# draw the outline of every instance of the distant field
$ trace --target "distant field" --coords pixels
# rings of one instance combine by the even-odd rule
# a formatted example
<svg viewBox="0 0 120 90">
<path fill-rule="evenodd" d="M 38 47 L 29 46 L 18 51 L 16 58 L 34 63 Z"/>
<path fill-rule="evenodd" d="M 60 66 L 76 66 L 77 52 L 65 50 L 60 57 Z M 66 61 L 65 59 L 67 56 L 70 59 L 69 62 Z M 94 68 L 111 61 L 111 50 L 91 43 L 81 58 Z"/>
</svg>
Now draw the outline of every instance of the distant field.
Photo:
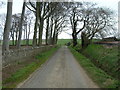
<svg viewBox="0 0 120 90">
<path fill-rule="evenodd" d="M 72 42 L 72 39 L 58 39 L 58 40 L 57 44 L 60 45 L 64 45 L 69 42 Z M 26 40 L 22 40 L 21 43 L 22 45 L 26 45 Z M 32 40 L 29 40 L 29 45 L 32 45 Z M 80 45 L 81 43 L 81 39 L 79 39 L 77 40 Z M 95 39 L 92 41 L 96 42 L 94 41 L 99 41 Z M 12 41 L 10 41 L 10 45 L 12 45 Z M 45 40 L 43 40 L 43 43 L 45 43 Z"/>
<path fill-rule="evenodd" d="M 26 40 L 22 40 L 21 43 L 22 45 L 26 45 Z M 29 45 L 32 45 L 32 40 L 29 40 Z M 11 46 L 13 42 L 10 40 L 9 42 Z M 14 43 L 16 43 L 15 41 Z"/>
<path fill-rule="evenodd" d="M 58 39 L 58 40 L 57 44 L 60 45 L 64 45 L 69 42 L 72 42 L 72 39 Z"/>
<path fill-rule="evenodd" d="M 64 45 L 69 42 L 72 42 L 72 39 L 59 39 L 57 43 L 59 45 Z M 81 39 L 79 39 L 77 40 L 79 44 L 81 43 Z"/>
<path fill-rule="evenodd" d="M 58 39 L 58 40 L 57 44 L 60 45 L 65 45 L 67 43 L 72 41 L 72 39 Z M 24 45 L 26 45 L 26 40 L 22 40 L 21 44 Z M 32 45 L 32 40 L 29 40 L 29 45 Z M 10 41 L 10 45 L 12 45 L 12 41 Z M 46 40 L 43 40 L 43 44 L 45 41 Z"/>
</svg>

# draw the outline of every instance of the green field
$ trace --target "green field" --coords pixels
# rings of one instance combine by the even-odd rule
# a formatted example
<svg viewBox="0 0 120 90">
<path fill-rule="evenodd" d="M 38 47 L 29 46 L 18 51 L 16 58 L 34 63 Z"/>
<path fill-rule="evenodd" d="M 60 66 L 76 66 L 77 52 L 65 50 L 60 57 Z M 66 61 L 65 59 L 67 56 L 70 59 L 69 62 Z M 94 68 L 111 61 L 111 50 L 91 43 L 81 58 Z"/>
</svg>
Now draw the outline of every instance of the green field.
<svg viewBox="0 0 120 90">
<path fill-rule="evenodd" d="M 72 39 L 58 39 L 58 40 L 57 44 L 60 45 L 64 45 L 69 42 L 72 42 Z"/>
<path fill-rule="evenodd" d="M 57 44 L 60 45 L 64 45 L 69 42 L 72 42 L 72 39 L 58 39 L 58 40 Z M 76 40 L 78 41 L 78 45 L 79 43 L 80 45 L 81 41 L 80 39 Z"/>
<path fill-rule="evenodd" d="M 26 45 L 26 40 L 22 40 L 21 43 L 21 45 Z M 29 45 L 32 45 L 32 40 L 29 40 Z M 10 40 L 9 43 L 11 46 L 13 42 Z M 14 40 L 14 45 L 16 43 Z"/>
</svg>

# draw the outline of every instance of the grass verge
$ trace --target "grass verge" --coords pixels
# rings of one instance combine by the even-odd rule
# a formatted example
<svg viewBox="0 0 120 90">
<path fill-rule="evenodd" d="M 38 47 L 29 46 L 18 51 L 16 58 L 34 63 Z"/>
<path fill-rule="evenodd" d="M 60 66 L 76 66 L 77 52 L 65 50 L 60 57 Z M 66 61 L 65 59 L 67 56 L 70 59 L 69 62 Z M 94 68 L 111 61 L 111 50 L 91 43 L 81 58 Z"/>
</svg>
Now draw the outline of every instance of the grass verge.
<svg viewBox="0 0 120 90">
<path fill-rule="evenodd" d="M 35 55 L 36 61 L 37 62 L 32 62 L 32 63 L 27 65 L 19 70 L 18 70 L 10 76 L 10 77 L 3 81 L 3 88 L 14 88 L 21 82 L 28 78 L 31 73 L 32 73 L 44 63 L 49 59 L 47 58 L 51 58 L 49 57 L 53 55 L 53 53 L 60 47 L 54 47 L 56 48 L 52 48 L 51 50 L 41 53 L 36 56 Z"/>
<path fill-rule="evenodd" d="M 120 75 L 120 69 L 119 71 L 120 67 L 120 64 L 118 64 L 119 59 L 118 58 L 118 47 L 117 46 L 115 47 L 116 46 L 112 47 L 105 46 L 92 44 L 90 45 L 82 52 L 86 57 L 90 58 L 91 61 L 98 67 L 102 69 L 107 73 L 113 77 L 117 78 L 118 79 Z"/>
<path fill-rule="evenodd" d="M 101 69 L 96 67 L 90 60 L 75 50 L 71 47 L 69 47 L 70 51 L 72 52 L 74 56 L 80 64 L 87 72 L 87 73 L 93 80 L 95 82 L 101 87 L 99 88 L 118 88 L 120 84 L 120 81 L 117 80 L 107 74 L 102 70 Z"/>
</svg>

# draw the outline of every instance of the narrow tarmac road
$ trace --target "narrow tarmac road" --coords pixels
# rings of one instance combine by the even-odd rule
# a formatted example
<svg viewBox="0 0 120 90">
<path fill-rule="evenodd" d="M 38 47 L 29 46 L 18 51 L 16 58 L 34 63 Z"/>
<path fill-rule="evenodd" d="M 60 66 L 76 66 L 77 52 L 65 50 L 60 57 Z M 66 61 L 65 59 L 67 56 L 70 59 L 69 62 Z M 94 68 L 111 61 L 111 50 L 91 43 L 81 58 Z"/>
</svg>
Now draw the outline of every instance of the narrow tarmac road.
<svg viewBox="0 0 120 90">
<path fill-rule="evenodd" d="M 42 68 L 40 68 L 33 73 L 29 78 L 18 86 L 18 88 L 97 88 L 98 86 L 90 79 L 82 68 L 79 64 L 75 59 L 72 54 L 66 46 L 64 46 L 60 48 L 49 60 Z"/>
</svg>

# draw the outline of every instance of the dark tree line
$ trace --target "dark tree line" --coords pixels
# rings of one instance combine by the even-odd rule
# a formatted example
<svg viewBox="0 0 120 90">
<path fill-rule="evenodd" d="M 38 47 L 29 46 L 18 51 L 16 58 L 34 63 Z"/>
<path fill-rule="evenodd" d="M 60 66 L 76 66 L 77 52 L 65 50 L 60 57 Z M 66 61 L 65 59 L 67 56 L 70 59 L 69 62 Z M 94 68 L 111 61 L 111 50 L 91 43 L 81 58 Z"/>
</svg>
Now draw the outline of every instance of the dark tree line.
<svg viewBox="0 0 120 90">
<path fill-rule="evenodd" d="M 111 33 L 112 35 L 115 31 L 116 33 L 115 28 L 114 26 L 115 22 L 113 14 L 113 11 L 109 10 L 111 9 L 99 7 L 98 8 L 97 4 L 95 4 L 88 2 L 82 2 L 84 3 L 78 2 L 80 3 L 76 2 L 72 2 L 68 4 L 70 5 L 69 8 L 69 16 L 68 16 L 70 20 L 70 22 L 72 29 L 73 46 L 76 46 L 77 44 L 77 37 L 80 33 L 81 35 L 81 44 L 83 49 L 87 47 L 92 41 L 93 37 L 96 37 L 94 36 L 99 34 L 103 39 L 103 35 L 104 36 L 110 35 L 110 32 L 113 32 Z M 81 29 L 80 27 L 81 25 Z"/>
<path fill-rule="evenodd" d="M 21 43 L 23 34 L 26 41 L 26 45 L 29 45 L 29 42 L 30 34 L 33 33 L 32 45 L 33 47 L 42 45 L 43 40 L 42 35 L 43 37 L 43 31 L 45 31 L 45 44 L 47 45 L 54 44 L 52 45 L 57 44 L 58 36 L 64 29 L 65 27 L 69 26 L 70 23 L 72 31 L 73 45 L 74 46 L 78 45 L 77 44 L 77 39 L 79 34 L 81 33 L 82 45 L 83 48 L 87 47 L 91 42 L 94 36 L 98 34 L 101 36 L 105 36 L 102 34 L 108 33 L 110 28 L 113 28 L 113 22 L 112 18 L 113 12 L 109 9 L 107 9 L 99 7 L 95 4 L 87 2 L 82 3 L 80 2 L 35 2 L 30 2 L 32 1 L 27 2 L 24 0 L 21 14 L 18 14 L 12 15 L 12 3 L 14 2 L 8 2 L 7 7 L 7 13 L 5 26 L 4 30 L 3 41 L 3 52 L 7 50 L 8 52 L 9 48 L 9 40 L 11 37 L 12 41 L 12 43 L 14 46 L 15 44 L 18 49 L 21 47 Z M 34 28 L 35 29 L 31 30 L 31 26 L 33 23 L 34 20 Z M 33 16 L 34 14 L 34 18 Z"/>
</svg>

